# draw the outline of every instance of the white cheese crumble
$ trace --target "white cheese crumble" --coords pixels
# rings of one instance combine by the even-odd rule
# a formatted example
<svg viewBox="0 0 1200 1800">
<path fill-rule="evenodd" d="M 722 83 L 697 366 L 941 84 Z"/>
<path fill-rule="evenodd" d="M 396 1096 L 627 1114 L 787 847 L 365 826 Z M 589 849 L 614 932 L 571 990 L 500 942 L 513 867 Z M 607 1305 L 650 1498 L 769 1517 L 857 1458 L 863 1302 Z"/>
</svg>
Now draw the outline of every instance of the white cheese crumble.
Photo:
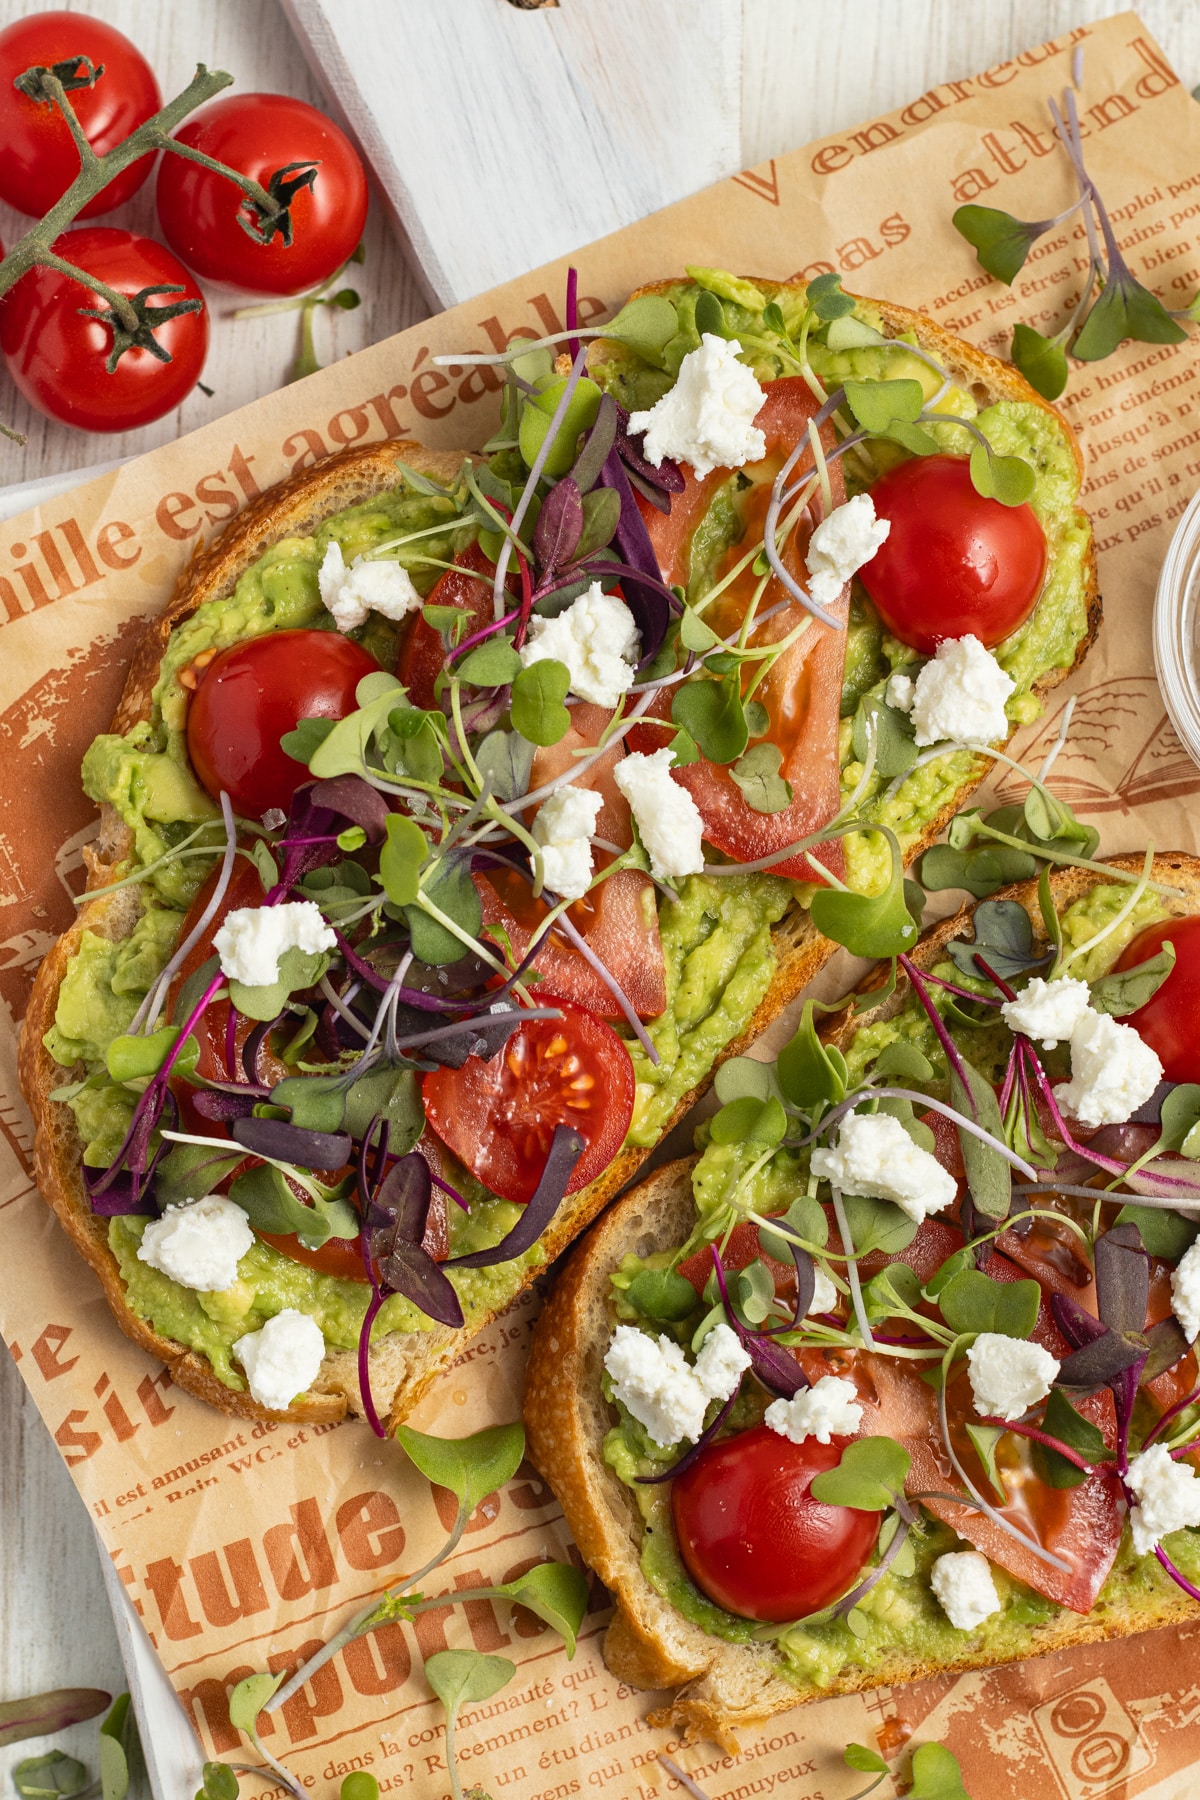
<svg viewBox="0 0 1200 1800">
<path fill-rule="evenodd" d="M 930 1574 L 930 1586 L 953 1627 L 964 1631 L 974 1630 L 1002 1607 L 990 1565 L 983 1553 L 973 1550 L 943 1554 L 934 1561 Z"/>
<path fill-rule="evenodd" d="M 318 572 L 318 584 L 322 601 L 343 634 L 364 624 L 369 611 L 374 611 L 389 619 L 398 621 L 422 605 L 422 599 L 407 570 L 394 560 L 357 558 L 347 567 L 340 544 L 333 540 L 328 545 Z"/>
<path fill-rule="evenodd" d="M 698 479 L 717 467 L 737 468 L 765 456 L 766 436 L 753 422 L 767 397 L 749 368 L 738 360 L 741 343 L 705 332 L 700 347 L 683 358 L 674 386 L 650 409 L 632 414 L 627 427 L 632 434 L 644 433 L 643 454 L 657 468 L 665 457 L 689 463 Z"/>
<path fill-rule="evenodd" d="M 1171 1290 L 1173 1310 L 1187 1340 L 1194 1343 L 1200 1331 L 1200 1240 L 1197 1240 L 1184 1254 L 1171 1276 Z"/>
<path fill-rule="evenodd" d="M 577 900 L 589 890 L 593 865 L 593 853 L 590 841 L 603 803 L 601 794 L 567 784 L 549 796 L 539 809 L 532 823 L 532 836 L 542 848 L 545 886 L 562 898 Z"/>
<path fill-rule="evenodd" d="M 921 748 L 945 741 L 993 743 L 1005 738 L 1009 727 L 1004 705 L 1015 689 L 1015 684 L 977 637 L 970 635 L 940 643 L 933 658 L 923 667 L 916 678 L 910 714 L 915 728 L 915 743 Z"/>
<path fill-rule="evenodd" d="M 518 654 L 525 668 L 541 660 L 554 659 L 565 665 L 570 673 L 570 690 L 587 702 L 610 708 L 616 707 L 633 682 L 641 640 L 628 605 L 615 594 L 605 594 L 598 580 L 554 618 L 532 618 L 529 638 Z"/>
<path fill-rule="evenodd" d="M 694 1441 L 703 1432 L 705 1411 L 711 1400 L 727 1401 L 751 1360 L 728 1325 L 718 1324 L 705 1341 L 695 1367 L 689 1366 L 680 1346 L 664 1334 L 656 1340 L 632 1325 L 617 1325 L 603 1364 L 613 1384 L 613 1394 L 645 1429 L 653 1441 L 664 1448 L 686 1438 Z"/>
<path fill-rule="evenodd" d="M 630 804 L 643 846 L 649 855 L 652 874 L 662 880 L 702 872 L 704 860 L 702 849 L 703 821 L 691 793 L 672 778 L 673 751 L 667 745 L 650 754 L 634 753 L 621 758 L 614 770 L 615 784 Z"/>
<path fill-rule="evenodd" d="M 1149 1554 L 1162 1538 L 1183 1528 L 1200 1526 L 1200 1480 L 1192 1468 L 1173 1460 L 1165 1444 L 1159 1443 L 1130 1460 L 1127 1482 L 1137 1497 L 1137 1504 L 1131 1507 L 1129 1517 L 1134 1550 L 1139 1555 Z"/>
<path fill-rule="evenodd" d="M 1000 1009 L 1002 1017 L 1011 1030 L 1041 1041 L 1042 1047 L 1049 1050 L 1070 1039 L 1076 1025 L 1090 1007 L 1090 990 L 1086 981 L 1065 977 L 1048 982 L 1036 975 L 1014 1001 L 1006 1002 Z"/>
<path fill-rule="evenodd" d="M 1059 1106 L 1080 1122 L 1093 1126 L 1124 1123 L 1154 1092 L 1163 1077 L 1163 1068 L 1155 1051 L 1141 1039 L 1135 1029 L 1109 1016 L 1088 1009 L 1077 1022 L 1071 1034 L 1071 1081 L 1057 1085 L 1054 1091 Z"/>
<path fill-rule="evenodd" d="M 897 710 L 907 713 L 911 711 L 915 686 L 914 678 L 897 670 L 890 677 L 885 690 L 885 700 L 887 705 Z"/>
<path fill-rule="evenodd" d="M 256 1241 L 244 1210 L 222 1195 L 212 1194 L 166 1208 L 162 1216 L 146 1225 L 137 1253 L 138 1259 L 161 1272 L 181 1286 L 203 1292 L 224 1292 L 237 1282 L 239 1261 Z"/>
<path fill-rule="evenodd" d="M 313 901 L 305 901 L 232 909 L 212 939 L 224 976 L 248 986 L 268 986 L 278 978 L 279 959 L 288 949 L 297 948 L 309 954 L 335 948 L 336 936 Z"/>
<path fill-rule="evenodd" d="M 810 1437 L 827 1446 L 834 1436 L 852 1436 L 861 1426 L 863 1409 L 857 1400 L 857 1391 L 853 1383 L 837 1376 L 828 1375 L 820 1378 L 813 1387 L 799 1390 L 790 1400 L 776 1399 L 766 1409 L 764 1421 L 771 1430 L 798 1445 Z"/>
<path fill-rule="evenodd" d="M 814 1269 L 814 1292 L 812 1302 L 807 1310 L 807 1316 L 832 1313 L 836 1308 L 838 1301 L 838 1291 L 833 1281 L 824 1269 L 817 1265 Z"/>
<path fill-rule="evenodd" d="M 877 519 L 870 494 L 864 493 L 855 496 L 836 508 L 818 525 L 811 538 L 806 557 L 809 576 L 809 594 L 819 604 L 829 608 L 838 600 L 845 584 L 859 569 L 872 559 L 890 533 L 890 520 Z"/>
<path fill-rule="evenodd" d="M 957 1182 L 931 1153 L 914 1143 L 899 1120 L 888 1114 L 851 1113 L 842 1118 L 836 1148 L 813 1150 L 811 1161 L 812 1172 L 848 1194 L 892 1201 L 918 1223 L 951 1204 L 957 1195 Z"/>
<path fill-rule="evenodd" d="M 325 1355 L 325 1341 L 320 1327 L 312 1317 L 293 1308 L 285 1308 L 266 1322 L 260 1330 L 244 1335 L 233 1343 L 233 1354 L 243 1365 L 253 1399 L 270 1410 L 283 1411 L 300 1395 L 308 1391 L 317 1377 Z"/>
<path fill-rule="evenodd" d="M 976 1408 L 982 1416 L 1014 1420 L 1047 1395 L 1060 1369 L 1060 1363 L 1048 1350 L 1034 1342 L 992 1332 L 979 1333 L 967 1354 L 970 1383 Z"/>
</svg>

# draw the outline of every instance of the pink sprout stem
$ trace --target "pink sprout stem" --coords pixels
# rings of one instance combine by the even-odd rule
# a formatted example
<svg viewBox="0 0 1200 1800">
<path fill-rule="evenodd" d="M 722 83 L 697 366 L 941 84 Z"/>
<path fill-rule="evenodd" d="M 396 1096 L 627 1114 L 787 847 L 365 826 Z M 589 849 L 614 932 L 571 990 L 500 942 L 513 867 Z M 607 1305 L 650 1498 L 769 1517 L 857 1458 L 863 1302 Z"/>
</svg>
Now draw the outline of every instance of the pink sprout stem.
<svg viewBox="0 0 1200 1800">
<path fill-rule="evenodd" d="M 980 1419 L 980 1424 L 999 1427 L 1040 1444 L 1059 1453 L 1075 1467 L 1089 1476 L 1105 1472 L 1095 1465 L 1087 1462 L 1073 1450 L 1054 1437 L 1031 1425 L 1000 1418 L 989 1417 Z"/>
</svg>

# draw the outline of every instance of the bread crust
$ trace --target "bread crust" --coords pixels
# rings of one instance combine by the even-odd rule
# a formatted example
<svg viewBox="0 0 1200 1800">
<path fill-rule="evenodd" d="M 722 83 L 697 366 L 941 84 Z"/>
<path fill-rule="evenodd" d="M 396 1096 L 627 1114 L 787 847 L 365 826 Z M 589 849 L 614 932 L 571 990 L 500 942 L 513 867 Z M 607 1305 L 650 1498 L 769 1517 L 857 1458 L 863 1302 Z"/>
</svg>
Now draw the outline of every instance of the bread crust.
<svg viewBox="0 0 1200 1800">
<path fill-rule="evenodd" d="M 107 1225 L 90 1214 L 80 1174 L 81 1144 L 71 1115 L 48 1095 L 69 1077 L 41 1044 L 55 1013 L 62 976 L 84 929 L 120 939 L 133 929 L 137 908 L 102 895 L 81 907 L 78 920 L 41 963 L 19 1041 L 19 1077 L 36 1122 L 35 1168 L 40 1189 L 77 1247 L 96 1271 L 123 1331 L 170 1367 L 176 1382 L 224 1411 L 248 1417 L 331 1421 L 361 1410 L 355 1351 L 329 1351 L 315 1391 L 294 1403 L 285 1413 L 271 1412 L 217 1380 L 206 1360 L 158 1333 L 127 1306 L 116 1260 L 107 1245 Z M 390 440 L 341 453 L 268 489 L 191 561 L 166 607 L 149 622 L 135 652 L 110 730 L 122 734 L 150 715 L 152 694 L 171 630 L 206 601 L 223 597 L 268 546 L 287 535 L 312 532 L 323 519 L 395 483 L 397 459 L 444 482 L 455 477 L 462 454 L 430 451 L 412 440 Z M 372 1347 L 372 1383 L 377 1394 L 391 1393 L 391 1423 L 401 1423 L 465 1343 L 468 1333 L 436 1325 L 423 1332 L 391 1334 Z M 807 914 L 794 909 L 775 931 L 778 961 L 770 987 L 746 1029 L 717 1057 L 717 1063 L 744 1050 L 814 978 L 837 948 L 814 929 Z M 1030 401 L 1053 413 L 1015 371 L 961 342 L 920 315 L 889 303 L 875 302 L 893 334 L 912 328 L 928 348 L 990 397 Z M 559 1254 L 632 1179 L 650 1151 L 627 1146 L 598 1180 L 566 1201 L 542 1239 L 547 1262 Z M 130 848 L 130 832 L 106 805 L 95 849 L 87 853 L 90 889 L 105 886 Z M 1095 635 L 1101 613 L 1090 543 L 1086 575 L 1088 625 L 1071 668 L 1080 663 Z M 961 800 L 982 778 L 983 769 L 926 828 L 909 859 L 934 840 Z M 664 1128 L 664 1137 L 710 1083 L 712 1073 L 680 1102 Z M 1043 693 L 1071 672 L 1052 670 L 1036 687 Z M 1082 473 L 1080 450 L 1066 420 L 1054 413 L 1070 441 Z M 491 1311 L 473 1323 L 476 1332 L 496 1315 Z M 672 284 L 663 282 L 638 291 L 653 293 Z M 522 1286 L 532 1282 L 537 1270 L 527 1271 Z"/>
<path fill-rule="evenodd" d="M 806 1701 L 918 1680 L 946 1668 L 897 1651 L 870 1671 L 847 1666 L 828 1688 L 801 1688 L 781 1676 L 770 1647 L 728 1645 L 687 1621 L 649 1585 L 640 1567 L 643 1521 L 629 1489 L 602 1462 L 602 1443 L 614 1415 L 600 1393 L 601 1364 L 612 1332 L 608 1277 L 626 1254 L 669 1250 L 684 1240 L 694 1220 L 691 1177 L 696 1157 L 663 1166 L 619 1201 L 571 1254 L 534 1329 L 526 1380 L 524 1412 L 530 1458 L 556 1494 L 579 1550 L 613 1594 L 616 1609 L 603 1648 L 612 1673 L 638 1688 L 678 1690 L 652 1720 L 692 1738 L 703 1737 L 736 1750 L 736 1734 Z M 1147 1612 L 1125 1605 L 1081 1616 L 1064 1609 L 1029 1634 L 1025 1657 L 1136 1633 L 1194 1617 L 1194 1605 L 1175 1587 Z M 1152 878 L 1182 887 L 1185 898 L 1164 903 L 1173 915 L 1200 907 L 1200 858 L 1180 853 L 1156 856 Z M 928 969 L 944 957 L 946 945 L 968 925 L 973 909 L 967 907 L 925 932 L 911 955 L 919 968 Z M 822 1035 L 843 1049 L 855 1032 L 903 1007 L 909 984 L 902 975 L 896 993 L 877 1007 L 837 1019 Z M 1096 875 L 1063 868 L 1050 877 L 1058 911 L 1097 884 Z M 1020 902 L 1043 937 L 1036 880 L 1014 885 L 995 897 Z M 961 1671 L 994 1663 L 986 1651 L 968 1649 L 950 1666 Z M 1142 857 L 1110 858 L 1113 867 L 1140 872 Z M 873 971 L 855 992 L 868 994 L 880 978 Z"/>
</svg>

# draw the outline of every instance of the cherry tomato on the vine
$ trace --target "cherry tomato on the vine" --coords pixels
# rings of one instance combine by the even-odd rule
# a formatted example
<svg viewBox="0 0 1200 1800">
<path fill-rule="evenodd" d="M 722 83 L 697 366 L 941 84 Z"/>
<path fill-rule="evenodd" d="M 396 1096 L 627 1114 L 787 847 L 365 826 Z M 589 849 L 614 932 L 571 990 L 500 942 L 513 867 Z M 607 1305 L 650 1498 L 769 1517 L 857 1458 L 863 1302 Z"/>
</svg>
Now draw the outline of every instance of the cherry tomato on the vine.
<svg viewBox="0 0 1200 1800">
<path fill-rule="evenodd" d="M 94 153 L 103 156 L 161 108 L 161 95 L 151 67 L 128 37 L 100 19 L 77 11 L 53 10 L 18 19 L 0 31 L 0 93 L 6 95 L 0 131 L 0 199 L 28 215 L 40 218 L 58 201 L 80 171 L 80 154 L 58 106 L 34 98 L 13 84 L 30 69 L 73 63 L 78 67 L 63 77 L 68 100 Z M 149 152 L 116 176 L 79 210 L 78 218 L 91 218 L 129 200 L 150 174 L 154 152 Z M 86 57 L 98 72 L 88 85 L 72 86 L 73 79 L 87 83 Z"/>
<path fill-rule="evenodd" d="M 1200 1081 L 1200 914 L 1185 918 L 1167 920 L 1146 928 L 1127 946 L 1115 965 L 1120 972 L 1156 955 L 1167 940 L 1174 946 L 1176 961 L 1171 972 L 1147 1003 L 1124 1019 L 1160 1057 L 1166 1080 L 1177 1083 Z"/>
<path fill-rule="evenodd" d="M 53 251 L 131 299 L 147 288 L 177 287 L 183 291 L 148 295 L 145 304 L 146 318 L 157 352 L 136 342 L 122 351 L 111 373 L 107 366 L 115 345 L 112 308 L 105 297 L 58 270 L 35 266 L 17 282 L 0 303 L 0 346 L 13 382 L 31 403 L 48 416 L 89 431 L 124 431 L 152 422 L 176 407 L 192 391 L 202 370 L 208 342 L 208 316 L 195 281 L 170 252 L 158 242 L 119 228 L 92 225 L 68 232 L 55 241 Z M 187 301 L 199 303 L 198 308 L 155 323 L 156 313 Z M 87 316 L 83 310 L 105 314 L 101 319 Z"/>
<path fill-rule="evenodd" d="M 1041 525 L 1027 503 L 1013 508 L 979 494 L 972 483 L 968 460 L 945 454 L 904 461 L 880 478 L 870 490 L 876 514 L 892 524 L 888 538 L 859 574 L 888 631 L 923 654 L 932 654 L 941 640 L 973 634 L 989 649 L 999 644 L 1029 616 L 1042 589 L 1047 546 Z"/>
<path fill-rule="evenodd" d="M 483 1185 L 502 1198 L 524 1203 L 534 1195 L 557 1125 L 571 1125 L 585 1139 L 585 1147 L 565 1191 L 576 1192 L 607 1168 L 623 1144 L 632 1116 L 635 1088 L 633 1064 L 623 1042 L 608 1024 L 581 1005 L 538 992 L 537 1005 L 561 1009 L 562 1019 L 524 1022 L 490 1062 L 470 1056 L 460 1069 L 440 1068 L 424 1076 L 423 1091 L 428 1124 Z"/>
<path fill-rule="evenodd" d="M 354 147 L 334 123 L 306 102 L 283 95 L 248 93 L 212 101 L 183 122 L 175 137 L 269 188 L 271 177 L 297 164 L 279 180 L 287 190 L 311 168 L 316 178 L 297 187 L 290 202 L 291 238 L 276 230 L 265 243 L 244 229 L 238 215 L 252 225 L 258 218 L 252 204 L 230 180 L 172 153 L 164 153 L 157 177 L 156 202 L 162 231 L 177 254 L 204 279 L 258 292 L 287 295 L 299 293 L 332 276 L 358 246 L 366 218 L 368 193 L 364 169 Z"/>
<path fill-rule="evenodd" d="M 297 786 L 309 779 L 305 766 L 283 752 L 279 740 L 305 717 L 342 719 L 355 710 L 356 684 L 379 668 L 374 659 L 355 642 L 335 632 L 299 629 L 272 633 L 234 645 L 218 654 L 200 673 L 189 704 L 186 730 L 189 758 L 204 788 L 215 797 L 227 791 L 235 812 L 248 819 L 274 808 L 287 809 Z"/>
<path fill-rule="evenodd" d="M 707 1446 L 688 1469 L 671 1482 L 673 1519 L 683 1561 L 697 1586 L 718 1604 L 739 1616 L 775 1623 L 798 1619 L 820 1610 L 848 1588 L 868 1557 L 879 1532 L 880 1514 L 818 1502 L 809 1492 L 813 1477 L 839 1464 L 845 1439 L 822 1445 L 810 1437 L 798 1445 L 763 1425 Z"/>
</svg>

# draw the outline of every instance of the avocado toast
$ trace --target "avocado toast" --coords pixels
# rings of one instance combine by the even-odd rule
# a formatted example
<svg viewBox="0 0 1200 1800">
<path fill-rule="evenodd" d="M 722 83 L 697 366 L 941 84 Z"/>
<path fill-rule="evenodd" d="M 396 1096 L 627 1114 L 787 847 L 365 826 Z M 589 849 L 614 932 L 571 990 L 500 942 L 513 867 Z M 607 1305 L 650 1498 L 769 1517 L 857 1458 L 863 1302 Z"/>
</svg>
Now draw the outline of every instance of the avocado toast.
<svg viewBox="0 0 1200 1800">
<path fill-rule="evenodd" d="M 1174 931 L 1185 981 L 1200 915 L 1200 862 L 1160 854 L 1139 885 L 1140 858 L 1113 858 L 1113 879 L 1072 868 L 1002 891 L 987 911 L 965 908 L 925 934 L 886 999 L 875 972 L 815 1037 L 810 1015 L 776 1066 L 727 1063 L 717 1087 L 728 1104 L 703 1131 L 700 1156 L 662 1168 L 618 1202 L 573 1253 L 536 1327 L 524 1407 L 532 1459 L 554 1488 L 580 1549 L 617 1600 L 604 1651 L 613 1673 L 639 1687 L 677 1689 L 658 1722 L 732 1746 L 735 1732 L 805 1700 L 1008 1661 L 1192 1617 L 1200 1559 L 1193 1450 L 1198 1425 L 1192 1244 L 1200 1170 L 1189 1142 L 1196 1051 L 1120 1124 L 1064 1126 L 1060 1079 L 1084 1058 L 1077 1036 L 1044 1050 L 1048 1000 L 1105 1009 L 1108 1072 L 1163 1011 L 1182 1002 L 1155 946 Z M 624 1333 L 677 1346 L 695 1376 L 715 1320 L 745 1348 L 701 1407 L 706 1429 L 670 1444 L 672 1390 L 638 1386 Z M 738 1486 L 741 1469 L 765 1492 L 776 1460 L 793 1457 L 792 1477 L 830 1518 L 809 1523 L 811 1605 L 786 1598 L 791 1554 L 786 1517 L 760 1515 Z M 931 1159 L 905 1197 L 896 1148 L 881 1182 L 839 1170 L 837 1146 L 847 1115 L 913 1134 Z M 1020 1127 L 1007 1068 L 1031 1069 L 1034 1055 L 1060 1110 L 1033 1100 Z M 711 1533 L 718 1502 L 729 1530 L 762 1559 L 756 1580 Z M 1009 1165 L 962 1155 L 980 1121 L 1010 1147 Z M 976 1121 L 951 1071 L 946 1044 L 975 1072 Z M 851 1281 L 838 1206 L 862 1250 Z M 995 966 L 1005 930 L 1009 954 L 998 989 L 973 959 Z M 1005 989 L 1035 1012 L 1000 1013 Z M 1165 1067 L 1150 1057 L 1133 1100 Z M 987 1216 L 978 1203 L 998 1179 L 1001 1195 Z M 982 1084 L 999 1089 L 999 1109 L 985 1110 Z M 1009 1017 L 1030 1027 L 1019 1052 Z M 1090 1111 L 1076 1079 L 1069 1104 Z M 696 1524 L 708 1504 L 710 1541 Z M 865 1350 L 859 1308 L 875 1341 Z"/>
<path fill-rule="evenodd" d="M 1081 465 L 1068 425 L 1012 372 L 903 309 L 841 296 L 831 321 L 797 288 L 698 273 L 636 297 L 572 370 L 520 360 L 487 462 L 392 443 L 332 458 L 256 501 L 193 565 L 138 650 L 113 728 L 88 752 L 84 782 L 103 814 L 81 918 L 41 966 L 22 1037 L 22 1081 L 37 1119 L 40 1186 L 101 1278 L 122 1327 L 170 1365 L 177 1381 L 227 1410 L 331 1420 L 352 1409 L 399 1420 L 463 1343 L 596 1214 L 712 1074 L 809 982 L 834 948 L 805 909 L 826 866 L 858 891 L 878 893 L 933 836 L 985 771 L 983 756 L 949 744 L 897 777 L 869 747 L 892 672 L 924 661 L 884 631 L 865 591 L 835 577 L 834 626 L 809 618 L 762 558 L 762 509 L 784 453 L 812 444 L 817 397 L 845 378 L 985 423 L 994 455 L 1026 457 L 1047 560 L 1035 608 L 995 652 L 1010 679 L 1005 728 L 1028 719 L 1085 652 L 1100 616 L 1090 532 L 1076 505 Z M 721 853 L 696 873 L 662 875 L 646 846 L 652 815 L 622 792 L 613 769 L 638 740 L 559 654 L 530 655 L 578 600 L 598 608 L 617 582 L 638 624 L 624 689 L 717 690 L 721 731 L 704 752 L 711 703 L 647 717 L 644 761 L 670 741 Z M 511 999 L 547 1015 L 563 1000 L 630 1102 L 594 1132 L 596 1173 L 567 1138 L 540 1198 L 535 1191 L 565 1117 L 549 1109 L 534 1155 L 505 1173 L 463 1141 L 457 1121 L 486 1118 L 519 1018 L 471 1026 Z M 781 416 L 768 455 L 701 480 L 668 458 L 647 464 L 624 425 L 672 394 L 683 364 L 715 337 L 734 347 Z M 721 588 L 734 596 L 748 584 L 824 672 L 821 692 L 779 756 L 754 763 L 754 736 L 776 742 L 749 706 L 750 656 L 777 667 L 769 626 L 723 652 L 738 668 L 701 663 L 679 630 Z M 223 673 L 269 649 L 259 689 L 280 682 L 301 635 L 304 672 L 337 646 L 361 671 L 337 708 L 301 700 L 247 760 L 238 729 L 220 736 Z M 228 1188 L 254 1233 L 227 1284 L 205 1288 L 177 1256 L 140 1254 L 158 1219 Z M 315 908 L 319 948 L 279 951 L 294 961 L 231 989 L 214 947 L 224 913 L 262 913 L 266 904 Z M 255 1399 L 238 1345 L 284 1313 L 316 1320 L 321 1364 L 293 1396 Z M 837 421 L 825 414 L 800 516 L 773 543 L 795 576 L 818 522 L 867 481 L 867 464 L 835 461 Z M 526 798 L 580 785 L 601 795 L 587 834 L 530 836 Z M 821 792 L 768 868 L 742 874 L 726 826 L 751 845 L 801 805 L 797 759 L 819 769 Z M 540 899 L 551 850 L 561 876 L 591 834 L 592 888 L 570 909 Z M 294 786 L 273 806 L 256 776 L 275 758 L 286 732 Z M 966 457 L 966 426 L 909 421 L 942 456 Z M 220 813 L 221 757 L 237 751 L 247 800 Z M 873 438 L 874 471 L 910 458 L 902 430 Z M 528 522 L 505 573 L 505 525 L 525 503 Z M 242 1227 L 214 1205 L 230 1249 Z"/>
</svg>

